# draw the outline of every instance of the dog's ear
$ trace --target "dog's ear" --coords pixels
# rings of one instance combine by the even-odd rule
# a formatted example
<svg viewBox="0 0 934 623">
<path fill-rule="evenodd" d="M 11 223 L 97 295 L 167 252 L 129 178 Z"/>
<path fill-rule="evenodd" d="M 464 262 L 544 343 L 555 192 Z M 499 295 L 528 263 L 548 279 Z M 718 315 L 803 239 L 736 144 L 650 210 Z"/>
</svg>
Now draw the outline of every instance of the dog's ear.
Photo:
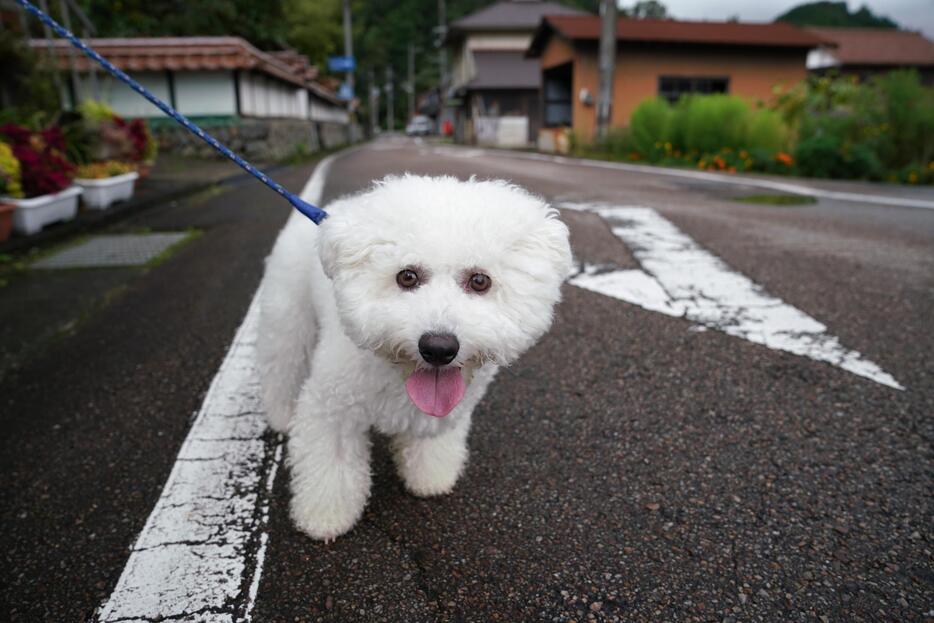
<svg viewBox="0 0 934 623">
<path fill-rule="evenodd" d="M 338 270 L 339 258 L 341 254 L 341 250 L 347 234 L 348 226 L 345 218 L 340 217 L 345 215 L 332 214 L 320 224 L 318 250 L 319 256 L 324 272 L 329 279 L 334 279 Z"/>
<path fill-rule="evenodd" d="M 327 277 L 333 280 L 344 270 L 362 263 L 368 254 L 369 243 L 361 233 L 363 231 L 356 223 L 356 211 L 351 209 L 334 210 L 321 224 L 320 228 L 318 250 L 320 260 L 324 271 Z"/>
<path fill-rule="evenodd" d="M 544 217 L 538 225 L 529 229 L 526 233 L 513 244 L 513 250 L 519 252 L 526 261 L 525 269 L 530 275 L 558 277 L 558 285 L 571 274 L 573 267 L 573 260 L 569 240 L 569 231 L 566 225 L 559 219 L 557 210 L 548 209 Z M 528 264 L 532 264 L 534 259 L 534 267 Z"/>
</svg>

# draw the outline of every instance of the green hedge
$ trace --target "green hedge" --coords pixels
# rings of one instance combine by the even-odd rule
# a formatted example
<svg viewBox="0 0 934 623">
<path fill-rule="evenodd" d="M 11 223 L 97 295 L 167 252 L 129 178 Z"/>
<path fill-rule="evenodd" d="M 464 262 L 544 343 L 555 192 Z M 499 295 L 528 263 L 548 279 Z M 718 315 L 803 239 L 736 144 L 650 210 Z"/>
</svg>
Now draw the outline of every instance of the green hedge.
<svg viewBox="0 0 934 623">
<path fill-rule="evenodd" d="M 660 98 L 645 99 L 632 114 L 628 128 L 615 129 L 602 141 L 585 145 L 574 142 L 578 154 L 723 171 L 754 171 L 847 179 L 861 179 L 913 183 L 934 183 L 934 89 L 922 85 L 916 71 L 904 70 L 884 74 L 862 84 L 849 77 L 811 77 L 786 92 L 778 92 L 772 107 L 753 107 L 743 98 L 726 95 L 688 95 L 673 105 Z"/>
</svg>

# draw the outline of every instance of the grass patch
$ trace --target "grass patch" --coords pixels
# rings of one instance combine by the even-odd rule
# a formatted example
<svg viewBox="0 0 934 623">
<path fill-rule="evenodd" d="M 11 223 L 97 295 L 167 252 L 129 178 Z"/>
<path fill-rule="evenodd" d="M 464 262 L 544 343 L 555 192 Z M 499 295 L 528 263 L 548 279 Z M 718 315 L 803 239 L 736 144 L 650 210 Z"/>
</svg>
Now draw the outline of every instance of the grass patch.
<svg viewBox="0 0 934 623">
<path fill-rule="evenodd" d="M 780 206 L 790 206 L 814 204 L 818 201 L 815 197 L 804 195 L 774 194 L 751 194 L 732 198 L 732 200 L 739 202 L 765 205 Z"/>
<path fill-rule="evenodd" d="M 185 237 L 171 245 L 163 251 L 146 262 L 144 266 L 147 270 L 160 265 L 184 246 L 201 236 L 203 232 L 197 229 L 187 229 Z"/>
</svg>

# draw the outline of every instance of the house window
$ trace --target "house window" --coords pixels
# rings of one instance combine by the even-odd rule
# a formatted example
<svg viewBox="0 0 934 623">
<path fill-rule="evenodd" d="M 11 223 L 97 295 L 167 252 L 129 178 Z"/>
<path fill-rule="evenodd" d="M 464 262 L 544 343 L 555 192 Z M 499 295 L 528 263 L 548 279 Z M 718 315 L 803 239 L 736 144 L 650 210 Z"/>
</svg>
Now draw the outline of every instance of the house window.
<svg viewBox="0 0 934 623">
<path fill-rule="evenodd" d="M 572 64 L 568 63 L 558 67 L 543 71 L 543 86 L 544 126 L 551 127 L 572 126 Z"/>
<path fill-rule="evenodd" d="M 695 93 L 705 94 L 722 93 L 729 93 L 729 77 L 704 77 L 660 76 L 658 80 L 658 95 L 673 103 L 677 102 L 683 95 Z"/>
</svg>

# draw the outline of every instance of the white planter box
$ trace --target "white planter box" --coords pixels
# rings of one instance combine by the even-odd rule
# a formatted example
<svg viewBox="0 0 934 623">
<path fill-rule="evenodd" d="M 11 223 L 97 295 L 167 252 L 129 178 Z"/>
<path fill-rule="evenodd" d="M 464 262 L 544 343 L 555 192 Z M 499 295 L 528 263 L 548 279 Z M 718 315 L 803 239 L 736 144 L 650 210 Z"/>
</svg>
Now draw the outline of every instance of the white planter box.
<svg viewBox="0 0 934 623">
<path fill-rule="evenodd" d="M 72 219 L 77 215 L 78 199 L 82 192 L 81 188 L 77 186 L 72 186 L 58 193 L 26 199 L 2 198 L 2 202 L 12 204 L 17 207 L 13 214 L 13 230 L 20 234 L 31 235 L 41 230 L 45 225 L 59 221 Z"/>
<path fill-rule="evenodd" d="M 103 210 L 107 208 L 113 203 L 129 199 L 133 195 L 135 182 L 140 175 L 136 172 L 131 172 L 121 175 L 100 179 L 93 179 L 77 178 L 73 181 L 84 190 L 82 199 L 86 207 L 90 209 Z"/>
</svg>

